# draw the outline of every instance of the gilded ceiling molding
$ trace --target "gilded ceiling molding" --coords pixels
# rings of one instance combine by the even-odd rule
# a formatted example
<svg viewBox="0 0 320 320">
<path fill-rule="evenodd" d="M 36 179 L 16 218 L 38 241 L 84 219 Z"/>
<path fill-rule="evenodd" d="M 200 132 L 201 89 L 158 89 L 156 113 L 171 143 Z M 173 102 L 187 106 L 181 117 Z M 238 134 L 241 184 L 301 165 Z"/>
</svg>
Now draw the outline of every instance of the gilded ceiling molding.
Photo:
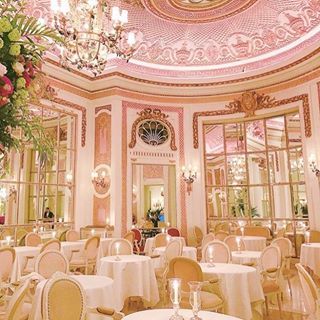
<svg viewBox="0 0 320 320">
<path fill-rule="evenodd" d="M 174 128 L 170 122 L 167 119 L 169 116 L 163 113 L 160 109 L 155 109 L 147 108 L 137 113 L 139 117 L 135 120 L 132 126 L 131 131 L 131 141 L 129 144 L 129 148 L 134 148 L 136 144 L 137 128 L 139 124 L 143 121 L 148 120 L 155 120 L 159 121 L 163 123 L 169 128 L 170 132 L 170 147 L 172 151 L 176 151 L 177 149 L 175 141 L 175 132 Z"/>
<path fill-rule="evenodd" d="M 236 99 L 232 102 L 227 105 L 226 109 L 220 110 L 197 112 L 193 113 L 193 145 L 196 150 L 199 146 L 199 131 L 199 117 L 208 117 L 226 115 L 238 113 L 244 113 L 246 117 L 255 115 L 255 111 L 263 109 L 268 109 L 295 102 L 302 101 L 305 134 L 306 138 L 311 137 L 312 133 L 311 121 L 310 106 L 309 101 L 308 94 L 304 94 L 285 99 L 280 100 L 276 100 L 267 95 L 259 94 L 254 91 L 245 91 L 240 98 Z"/>
<path fill-rule="evenodd" d="M 57 97 L 54 97 L 51 101 L 55 103 L 60 104 L 67 107 L 81 112 L 81 145 L 83 148 L 86 144 L 86 133 L 87 123 L 86 108 L 84 107 L 71 102 Z"/>
<path fill-rule="evenodd" d="M 320 47 L 315 50 L 307 55 L 287 65 L 268 71 L 267 72 L 246 77 L 233 79 L 229 80 L 224 80 L 215 82 L 197 83 L 171 83 L 145 79 L 139 78 L 122 73 L 117 71 L 104 74 L 96 77 L 92 77 L 85 74 L 77 70 L 72 69 L 68 71 L 83 78 L 94 81 L 112 77 L 118 77 L 138 82 L 168 87 L 206 87 L 233 84 L 241 83 L 261 78 L 285 71 L 302 63 L 310 59 L 316 55 L 320 53 Z M 56 61 L 46 57 L 45 61 L 56 66 L 61 67 L 60 63 Z"/>
</svg>

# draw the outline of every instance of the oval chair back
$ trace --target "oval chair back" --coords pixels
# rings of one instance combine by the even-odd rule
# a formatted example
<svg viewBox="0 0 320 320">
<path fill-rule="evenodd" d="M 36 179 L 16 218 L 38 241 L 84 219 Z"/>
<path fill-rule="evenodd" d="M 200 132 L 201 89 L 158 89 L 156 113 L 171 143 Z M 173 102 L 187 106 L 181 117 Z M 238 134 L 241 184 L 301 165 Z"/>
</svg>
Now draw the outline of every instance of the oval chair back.
<svg viewBox="0 0 320 320">
<path fill-rule="evenodd" d="M 229 234 L 228 232 L 221 230 L 215 233 L 215 239 L 217 240 L 224 241 L 225 239 Z"/>
<path fill-rule="evenodd" d="M 30 232 L 26 235 L 25 240 L 25 245 L 28 246 L 36 247 L 40 245 L 41 243 L 41 238 L 38 234 L 33 232 Z"/>
<path fill-rule="evenodd" d="M 69 263 L 65 256 L 59 251 L 53 250 L 47 250 L 43 252 L 37 257 L 35 264 L 35 272 L 39 274 L 46 279 L 50 279 L 52 275 L 57 272 L 68 273 L 69 269 Z"/>
<path fill-rule="evenodd" d="M 281 264 L 281 253 L 280 249 L 276 246 L 267 246 L 262 252 L 260 258 L 260 265 L 261 271 L 267 271 L 276 270 L 280 268 Z"/>
<path fill-rule="evenodd" d="M 298 271 L 298 274 L 303 293 L 306 310 L 309 315 L 317 315 L 316 319 L 320 319 L 320 308 L 319 304 L 320 300 L 320 295 L 316 285 L 315 284 L 312 278 L 309 274 L 300 263 L 298 263 L 295 265 Z"/>
<path fill-rule="evenodd" d="M 282 258 L 283 259 L 291 257 L 292 249 L 292 245 L 291 241 L 287 238 L 281 237 L 282 238 L 277 238 L 274 240 L 273 240 L 271 244 L 274 245 L 278 246 L 280 250 Z"/>
<path fill-rule="evenodd" d="M 208 243 L 214 240 L 215 240 L 215 235 L 212 233 L 208 233 L 210 234 L 205 235 L 203 238 L 201 247 L 204 248 L 206 245 Z"/>
<path fill-rule="evenodd" d="M 196 242 L 196 246 L 201 246 L 202 241 L 204 236 L 202 231 L 198 226 L 194 226 L 193 228 L 193 232 Z"/>
<path fill-rule="evenodd" d="M 180 233 L 179 229 L 178 229 L 174 227 L 169 227 L 167 230 L 167 234 L 173 237 L 180 237 Z"/>
<path fill-rule="evenodd" d="M 63 275 L 55 277 L 55 276 L 48 280 L 43 289 L 42 294 L 42 300 L 43 320 L 59 320 L 63 319 L 74 320 L 84 320 L 86 316 L 86 297 L 84 292 L 79 282 L 73 278 Z"/>
<path fill-rule="evenodd" d="M 167 245 L 165 251 L 165 258 L 167 263 L 169 263 L 173 258 L 177 257 L 182 256 L 182 246 L 181 241 L 177 240 L 171 240 Z"/>
<path fill-rule="evenodd" d="M 196 281 L 203 282 L 203 274 L 200 265 L 195 261 L 189 258 L 183 257 L 177 257 L 170 260 L 169 264 L 168 269 L 167 279 L 172 278 L 181 278 L 181 290 L 186 292 L 190 291 L 188 283 L 190 281 Z"/>
<path fill-rule="evenodd" d="M 80 240 L 80 235 L 78 231 L 74 230 L 67 230 L 66 235 L 66 241 L 74 242 Z"/>
<path fill-rule="evenodd" d="M 210 248 L 211 246 L 212 250 L 212 262 L 219 263 L 230 263 L 231 258 L 230 255 L 230 251 L 228 247 L 224 242 L 218 240 L 214 240 L 206 244 L 205 248 L 203 248 L 202 255 L 204 262 L 209 262 L 210 258 L 209 256 Z"/>
<path fill-rule="evenodd" d="M 8 247 L 5 248 L 1 248 L 0 251 L 0 262 L 1 260 L 0 267 L 0 283 L 3 282 L 9 282 L 13 267 L 14 262 L 16 257 L 15 249 Z"/>
<path fill-rule="evenodd" d="M 235 235 L 230 235 L 225 238 L 224 242 L 228 247 L 230 251 L 230 252 L 237 251 L 240 249 L 240 251 L 244 251 L 245 249 L 245 244 L 242 238 L 241 237 L 233 236 Z M 238 248 L 237 238 L 239 238 L 239 246 L 240 248 Z"/>
<path fill-rule="evenodd" d="M 133 248 L 131 243 L 126 239 L 114 239 L 110 244 L 109 250 L 109 254 L 110 256 L 119 255 L 132 255 L 133 253 Z M 116 249 L 118 246 L 118 250 Z"/>
<path fill-rule="evenodd" d="M 41 253 L 47 250 L 53 250 L 60 251 L 61 249 L 61 244 L 59 240 L 55 239 L 52 239 L 50 240 L 43 245 L 40 252 Z"/>
<path fill-rule="evenodd" d="M 96 236 L 94 236 L 86 240 L 85 246 L 84 251 L 85 249 L 85 255 L 87 260 L 92 261 L 92 260 L 96 260 L 98 254 L 98 250 L 100 243 L 100 237 Z"/>
<path fill-rule="evenodd" d="M 172 238 L 167 234 L 165 233 L 160 233 L 158 234 L 154 237 L 154 246 L 155 248 L 162 247 L 166 247 L 168 243 L 168 239 Z"/>
</svg>

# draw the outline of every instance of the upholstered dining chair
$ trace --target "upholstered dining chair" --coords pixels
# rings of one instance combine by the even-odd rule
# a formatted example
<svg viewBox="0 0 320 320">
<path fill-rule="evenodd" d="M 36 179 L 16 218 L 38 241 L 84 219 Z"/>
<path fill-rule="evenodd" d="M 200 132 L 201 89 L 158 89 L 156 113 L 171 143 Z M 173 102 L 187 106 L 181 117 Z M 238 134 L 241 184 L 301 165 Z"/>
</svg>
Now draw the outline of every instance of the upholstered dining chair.
<svg viewBox="0 0 320 320">
<path fill-rule="evenodd" d="M 277 296 L 278 305 L 281 317 L 282 312 L 281 299 L 282 290 L 279 284 L 279 280 L 281 264 L 281 254 L 280 249 L 276 246 L 268 246 L 262 251 L 259 264 L 262 277 L 261 282 L 265 298 L 266 312 L 269 316 L 268 298 L 273 295 Z"/>
<path fill-rule="evenodd" d="M 169 227 L 167 230 L 167 234 L 171 236 L 172 237 L 180 237 L 180 230 L 177 228 L 173 227 Z"/>
<path fill-rule="evenodd" d="M 43 320 L 60 320 L 64 319 L 73 320 L 85 320 L 87 315 L 92 314 L 97 314 L 100 316 L 112 317 L 114 319 L 121 319 L 123 315 L 120 313 L 116 313 L 113 309 L 99 308 L 89 308 L 86 304 L 86 296 L 80 283 L 75 278 L 65 275 L 57 273 L 52 278 L 48 280 L 43 289 L 41 298 L 42 304 L 42 316 Z"/>
<path fill-rule="evenodd" d="M 204 248 L 206 245 L 208 243 L 214 240 L 215 240 L 215 235 L 213 233 L 209 233 L 203 237 L 202 243 L 201 247 Z"/>
<path fill-rule="evenodd" d="M 2 283 L 6 283 L 10 282 L 10 277 L 12 269 L 16 256 L 15 250 L 9 247 L 5 247 L 0 249 L 0 262 L 1 260 L 0 267 L 0 284 Z"/>
<path fill-rule="evenodd" d="M 168 243 L 168 237 L 170 240 L 171 236 L 165 233 L 161 233 L 157 234 L 154 238 L 154 248 L 162 247 L 166 247 Z"/>
<path fill-rule="evenodd" d="M 230 252 L 237 251 L 240 249 L 240 251 L 244 251 L 245 249 L 245 244 L 243 240 L 243 239 L 234 235 L 228 235 L 224 240 L 224 242 L 228 247 L 230 251 Z M 237 237 L 239 240 L 239 249 L 238 246 Z"/>
<path fill-rule="evenodd" d="M 224 241 L 224 240 L 229 234 L 228 232 L 221 230 L 217 232 L 213 235 L 215 235 L 215 239 L 217 240 Z"/>
<path fill-rule="evenodd" d="M 285 236 L 285 232 L 286 232 L 285 228 L 282 228 L 278 230 L 276 236 L 276 238 L 281 238 Z"/>
<path fill-rule="evenodd" d="M 25 245 L 28 246 L 36 247 L 40 245 L 41 243 L 41 238 L 38 234 L 33 232 L 30 232 L 26 235 L 25 240 Z"/>
<path fill-rule="evenodd" d="M 295 265 L 298 271 L 298 274 L 300 282 L 302 289 L 304 300 L 304 304 L 307 312 L 310 316 L 314 316 L 314 319 L 320 319 L 320 295 L 319 290 L 314 282 L 312 278 L 302 265 L 298 263 Z"/>
<path fill-rule="evenodd" d="M 164 255 L 164 265 L 163 267 L 155 268 L 155 273 L 158 284 L 164 300 L 165 301 L 166 296 L 165 291 L 166 293 L 166 281 L 165 277 L 166 273 L 168 270 L 168 266 L 171 260 L 176 257 L 182 256 L 182 242 L 176 239 L 169 242 L 166 247 Z"/>
<path fill-rule="evenodd" d="M 202 249 L 202 261 L 205 262 L 209 262 L 211 259 L 209 255 L 210 254 L 210 250 L 212 250 L 212 262 L 219 263 L 230 263 L 231 258 L 230 251 L 228 247 L 224 242 L 218 240 L 214 240 L 210 242 Z M 211 247 L 212 249 L 209 248 Z"/>
<path fill-rule="evenodd" d="M 201 248 L 202 241 L 204 236 L 202 231 L 198 226 L 194 226 L 193 229 L 193 233 L 195 240 L 195 246 Z"/>
<path fill-rule="evenodd" d="M 61 244 L 59 240 L 55 239 L 52 239 L 48 241 L 41 247 L 40 253 L 41 253 L 48 250 L 55 250 L 60 251 L 61 249 Z"/>
<path fill-rule="evenodd" d="M 128 231 L 124 236 L 123 238 L 127 240 L 133 245 L 134 245 L 135 235 L 136 234 L 132 231 Z"/>
<path fill-rule="evenodd" d="M 313 243 L 320 243 L 320 231 L 312 230 L 310 230 L 310 242 Z"/>
<path fill-rule="evenodd" d="M 203 273 L 199 264 L 195 261 L 189 258 L 183 257 L 176 257 L 169 262 L 168 271 L 166 275 L 166 279 L 175 278 L 181 278 L 181 302 L 180 304 L 181 308 L 190 308 L 189 295 L 189 287 L 188 282 L 195 281 L 204 282 Z M 220 289 L 219 280 L 218 278 L 213 278 L 209 280 L 203 286 L 200 293 L 201 301 L 201 309 L 211 311 L 223 311 L 224 305 L 224 299 Z"/>
<path fill-rule="evenodd" d="M 145 254 L 144 249 L 144 239 L 141 232 L 138 228 L 132 228 L 131 230 L 134 234 L 134 245 L 133 249 L 134 253 L 139 254 Z"/>
<path fill-rule="evenodd" d="M 49 279 L 53 274 L 57 272 L 68 273 L 69 269 L 69 262 L 66 258 L 60 251 L 54 250 L 47 250 L 43 252 L 37 257 L 35 264 L 35 272 L 39 274 L 46 279 Z"/>
<path fill-rule="evenodd" d="M 280 249 L 282 262 L 280 272 L 284 279 L 288 281 L 289 291 L 290 291 L 290 295 L 292 298 L 292 291 L 291 280 L 295 275 L 295 274 L 291 268 L 291 263 L 292 245 L 291 241 L 287 238 L 281 237 L 283 238 L 277 238 L 273 240 L 271 244 L 276 246 Z"/>
<path fill-rule="evenodd" d="M 31 281 L 32 280 L 28 279 L 22 283 L 14 292 L 9 302 L 3 318 L 0 314 L 0 319 L 9 320 L 26 320 L 29 318 L 29 314 L 31 309 L 31 304 L 27 302 L 29 300 L 30 286 Z"/>
<path fill-rule="evenodd" d="M 75 270 L 79 269 L 84 268 L 84 273 L 87 275 L 89 272 L 89 268 L 93 268 L 91 269 L 94 270 L 96 263 L 100 241 L 100 237 L 96 236 L 95 236 L 86 240 L 85 246 L 82 255 L 79 257 L 74 257 L 74 253 L 79 253 L 80 250 L 72 250 L 71 252 L 71 256 L 69 262 L 70 271 L 71 270 Z"/>
<path fill-rule="evenodd" d="M 129 255 L 133 254 L 133 248 L 132 244 L 129 240 L 125 239 L 115 239 L 110 243 L 109 250 L 109 254 L 110 256 L 121 255 Z"/>
<path fill-rule="evenodd" d="M 66 241 L 68 241 L 72 242 L 80 240 L 80 235 L 78 231 L 74 230 L 67 230 L 66 233 Z"/>
</svg>

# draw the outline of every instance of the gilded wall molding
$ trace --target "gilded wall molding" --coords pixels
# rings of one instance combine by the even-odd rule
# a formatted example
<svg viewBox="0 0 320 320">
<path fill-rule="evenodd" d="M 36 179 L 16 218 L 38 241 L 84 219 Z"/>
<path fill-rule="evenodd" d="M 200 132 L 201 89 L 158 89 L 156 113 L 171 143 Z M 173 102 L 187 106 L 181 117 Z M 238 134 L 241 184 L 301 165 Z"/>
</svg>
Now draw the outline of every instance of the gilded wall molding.
<svg viewBox="0 0 320 320">
<path fill-rule="evenodd" d="M 245 113 L 245 117 L 248 116 L 254 116 L 256 110 L 268 109 L 288 104 L 295 102 L 302 101 L 304 123 L 305 137 L 311 137 L 312 133 L 311 119 L 309 99 L 308 94 L 304 94 L 285 99 L 277 100 L 268 96 L 262 94 L 258 94 L 254 91 L 245 91 L 241 97 L 236 99 L 232 102 L 226 105 L 226 109 L 220 110 L 207 111 L 197 112 L 193 113 L 193 145 L 196 150 L 199 146 L 199 117 L 207 117 L 227 115 L 238 113 Z"/>
<path fill-rule="evenodd" d="M 109 112 L 110 114 L 111 110 L 111 105 L 104 105 L 102 106 L 96 107 L 95 110 L 95 114 L 96 116 L 99 112 L 103 110 Z"/>
<path fill-rule="evenodd" d="M 148 120 L 155 120 L 159 121 L 163 123 L 169 128 L 170 132 L 170 147 L 172 151 L 176 151 L 177 149 L 175 141 L 175 132 L 174 128 L 170 122 L 167 119 L 169 116 L 163 113 L 160 109 L 155 109 L 147 108 L 137 113 L 139 117 L 136 119 L 132 125 L 131 132 L 131 140 L 129 144 L 129 148 L 134 148 L 136 144 L 137 140 L 137 128 L 139 124 L 143 121 Z"/>
</svg>

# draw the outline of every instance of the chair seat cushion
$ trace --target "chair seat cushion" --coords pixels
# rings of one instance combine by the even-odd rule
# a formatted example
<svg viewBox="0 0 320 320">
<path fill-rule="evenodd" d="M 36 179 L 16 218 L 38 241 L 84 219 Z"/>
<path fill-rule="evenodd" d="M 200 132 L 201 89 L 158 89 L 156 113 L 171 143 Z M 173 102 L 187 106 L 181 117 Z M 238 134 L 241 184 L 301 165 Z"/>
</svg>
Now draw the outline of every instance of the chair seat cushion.
<svg viewBox="0 0 320 320">
<path fill-rule="evenodd" d="M 279 286 L 275 281 L 270 280 L 266 280 L 262 282 L 262 286 L 264 294 L 267 294 L 275 292 L 280 291 L 280 287 Z"/>
<path fill-rule="evenodd" d="M 223 300 L 216 295 L 216 294 L 203 291 L 200 292 L 201 302 L 201 309 L 206 310 L 215 310 L 215 309 L 223 304 Z M 182 292 L 181 297 L 181 301 L 180 305 L 182 309 L 183 308 L 190 309 L 191 307 L 189 300 L 189 297 L 190 293 L 188 292 Z"/>
</svg>

